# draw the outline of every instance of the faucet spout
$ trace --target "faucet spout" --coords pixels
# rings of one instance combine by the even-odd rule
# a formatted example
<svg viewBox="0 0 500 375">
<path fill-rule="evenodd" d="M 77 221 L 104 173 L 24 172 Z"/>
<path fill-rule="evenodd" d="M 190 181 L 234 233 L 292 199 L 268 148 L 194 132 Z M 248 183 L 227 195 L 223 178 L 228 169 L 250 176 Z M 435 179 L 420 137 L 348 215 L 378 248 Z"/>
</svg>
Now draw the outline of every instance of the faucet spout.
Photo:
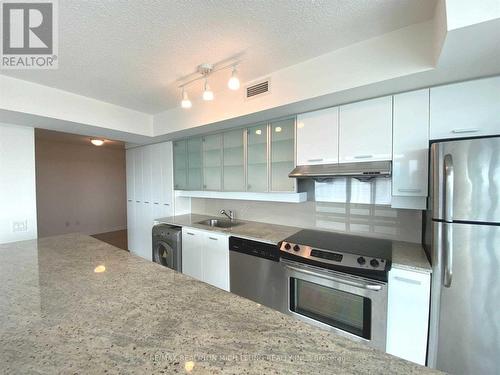
<svg viewBox="0 0 500 375">
<path fill-rule="evenodd" d="M 234 220 L 234 214 L 230 209 L 227 213 L 226 210 L 222 209 L 220 212 L 221 215 L 224 215 L 229 218 L 230 221 Z"/>
</svg>

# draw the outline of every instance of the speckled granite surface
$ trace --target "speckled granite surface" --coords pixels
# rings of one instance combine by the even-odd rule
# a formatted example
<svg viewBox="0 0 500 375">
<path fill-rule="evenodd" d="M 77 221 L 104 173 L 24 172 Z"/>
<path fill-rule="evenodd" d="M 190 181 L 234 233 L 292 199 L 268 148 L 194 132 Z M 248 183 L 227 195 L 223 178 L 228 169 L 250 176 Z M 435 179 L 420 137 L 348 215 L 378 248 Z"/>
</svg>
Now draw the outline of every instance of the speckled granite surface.
<svg viewBox="0 0 500 375">
<path fill-rule="evenodd" d="M 157 219 L 158 222 L 174 225 L 227 233 L 233 235 L 271 243 L 277 243 L 294 234 L 304 228 L 292 227 L 252 221 L 236 220 L 244 224 L 229 229 L 215 228 L 211 228 L 205 225 L 197 224 L 198 222 L 215 217 L 196 214 L 189 214 Z M 407 242 L 393 241 L 392 252 L 392 262 L 395 267 L 424 272 L 431 272 L 431 267 L 425 255 L 424 250 L 421 245 Z"/>
<path fill-rule="evenodd" d="M 392 248 L 392 263 L 393 267 L 411 270 L 411 271 L 415 271 L 427 273 L 431 273 L 432 269 L 430 264 L 425 254 L 423 247 L 419 244 L 410 243 L 406 242 L 402 242 L 394 241 Z"/>
<path fill-rule="evenodd" d="M 424 374 L 432 371 L 308 325 L 293 318 L 139 258 L 88 236 L 74 234 L 15 243 L 0 246 L 0 372 L 4 374 L 150 374 L 155 373 L 234 374 Z M 100 273 L 93 272 L 98 265 L 104 265 L 107 271 Z"/>
<path fill-rule="evenodd" d="M 161 218 L 156 220 L 163 223 L 174 225 L 183 226 L 212 231 L 226 233 L 232 235 L 261 241 L 276 244 L 284 239 L 301 230 L 301 228 L 250 221 L 235 219 L 242 224 L 229 228 L 212 228 L 206 225 L 198 224 L 198 222 L 215 217 L 216 216 L 211 216 L 195 214 L 186 214 L 188 215 L 183 215 Z"/>
</svg>

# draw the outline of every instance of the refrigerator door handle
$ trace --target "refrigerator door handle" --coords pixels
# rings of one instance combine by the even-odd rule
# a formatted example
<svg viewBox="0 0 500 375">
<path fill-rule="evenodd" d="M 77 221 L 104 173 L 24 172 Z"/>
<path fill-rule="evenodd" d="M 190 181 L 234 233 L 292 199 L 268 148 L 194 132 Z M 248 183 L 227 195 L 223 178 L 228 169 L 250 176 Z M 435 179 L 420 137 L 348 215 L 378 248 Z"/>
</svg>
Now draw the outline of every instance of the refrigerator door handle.
<svg viewBox="0 0 500 375">
<path fill-rule="evenodd" d="M 449 288 L 452 282 L 453 256 L 453 228 L 452 224 L 453 220 L 453 204 L 454 182 L 454 177 L 453 160 L 451 155 L 448 154 L 444 156 L 444 200 L 444 239 L 444 263 L 443 286 Z"/>
</svg>

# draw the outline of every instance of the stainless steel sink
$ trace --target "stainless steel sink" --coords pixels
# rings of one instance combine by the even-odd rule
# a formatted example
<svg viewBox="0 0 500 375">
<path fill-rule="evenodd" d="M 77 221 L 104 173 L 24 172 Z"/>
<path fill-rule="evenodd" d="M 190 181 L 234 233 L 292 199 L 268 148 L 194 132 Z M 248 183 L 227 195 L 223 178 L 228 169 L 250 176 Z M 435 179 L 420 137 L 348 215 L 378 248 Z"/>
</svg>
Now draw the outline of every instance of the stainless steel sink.
<svg viewBox="0 0 500 375">
<path fill-rule="evenodd" d="M 229 228 L 237 226 L 242 224 L 242 223 L 225 219 L 210 219 L 202 221 L 201 221 L 196 224 L 198 224 L 219 228 Z"/>
</svg>

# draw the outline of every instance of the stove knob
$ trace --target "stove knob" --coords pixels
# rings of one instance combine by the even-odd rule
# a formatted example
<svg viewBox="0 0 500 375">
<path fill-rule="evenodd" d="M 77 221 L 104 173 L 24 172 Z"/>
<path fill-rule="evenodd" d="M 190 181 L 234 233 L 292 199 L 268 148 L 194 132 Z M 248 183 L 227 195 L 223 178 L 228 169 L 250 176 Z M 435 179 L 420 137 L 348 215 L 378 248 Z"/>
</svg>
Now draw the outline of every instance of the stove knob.
<svg viewBox="0 0 500 375">
<path fill-rule="evenodd" d="M 289 243 L 286 243 L 284 247 L 286 250 L 290 250 L 291 246 Z"/>
<path fill-rule="evenodd" d="M 367 262 L 366 261 L 364 257 L 358 257 L 357 260 L 358 264 L 363 265 Z"/>
<path fill-rule="evenodd" d="M 298 251 L 300 250 L 300 246 L 299 245 L 295 245 L 293 248 L 293 250 L 297 252 Z"/>
<path fill-rule="evenodd" d="M 377 259 L 373 259 L 370 261 L 370 265 L 375 268 L 379 266 L 379 263 Z"/>
</svg>

